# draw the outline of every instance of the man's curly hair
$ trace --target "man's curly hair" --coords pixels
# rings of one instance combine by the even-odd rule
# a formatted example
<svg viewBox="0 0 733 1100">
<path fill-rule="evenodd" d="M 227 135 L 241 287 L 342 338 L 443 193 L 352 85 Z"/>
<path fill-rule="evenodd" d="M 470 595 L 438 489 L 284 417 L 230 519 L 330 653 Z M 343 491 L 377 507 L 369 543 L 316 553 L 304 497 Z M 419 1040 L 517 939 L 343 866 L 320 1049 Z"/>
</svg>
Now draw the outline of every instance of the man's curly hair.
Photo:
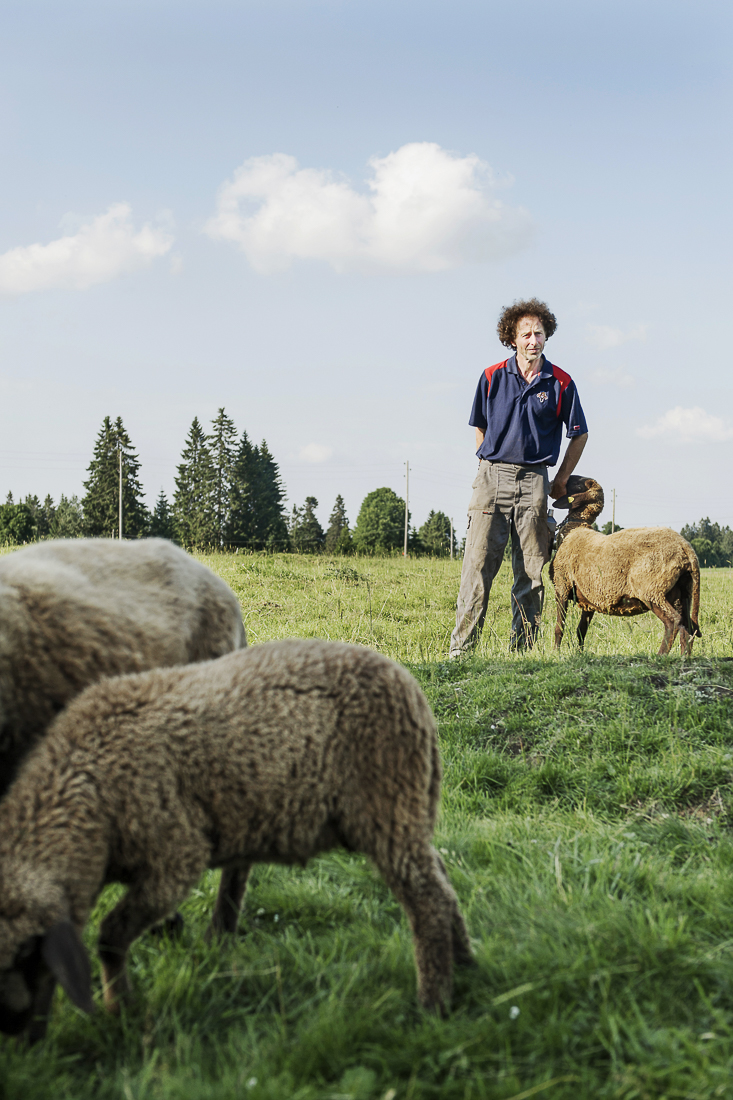
<svg viewBox="0 0 733 1100">
<path fill-rule="evenodd" d="M 551 337 L 557 329 L 557 322 L 556 318 L 547 305 L 536 298 L 516 301 L 510 306 L 504 308 L 500 315 L 497 327 L 497 332 L 501 343 L 508 348 L 515 348 L 517 325 L 522 318 L 528 316 L 535 316 L 539 318 L 543 326 L 547 338 Z"/>
</svg>

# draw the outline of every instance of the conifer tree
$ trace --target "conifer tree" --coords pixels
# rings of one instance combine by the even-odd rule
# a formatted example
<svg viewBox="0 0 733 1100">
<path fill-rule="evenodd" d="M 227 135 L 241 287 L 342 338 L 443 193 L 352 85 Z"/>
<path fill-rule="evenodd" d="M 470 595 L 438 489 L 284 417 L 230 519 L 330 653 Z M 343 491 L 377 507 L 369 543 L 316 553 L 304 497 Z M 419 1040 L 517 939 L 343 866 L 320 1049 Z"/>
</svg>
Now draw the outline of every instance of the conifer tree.
<svg viewBox="0 0 733 1100">
<path fill-rule="evenodd" d="M 34 539 L 44 539 L 49 537 L 55 512 L 52 498 L 48 494 L 42 505 L 37 495 L 28 494 L 23 503 L 29 510 L 32 516 L 34 527 Z"/>
<path fill-rule="evenodd" d="M 56 509 L 51 496 L 48 493 L 41 507 L 41 514 L 38 521 L 39 527 L 39 538 L 43 538 L 50 537 L 56 513 Z"/>
<path fill-rule="evenodd" d="M 298 551 L 300 548 L 296 545 L 297 537 L 297 532 L 303 516 L 303 509 L 293 505 L 292 511 L 288 520 L 288 531 L 291 547 L 291 549 Z"/>
<path fill-rule="evenodd" d="M 51 538 L 75 538 L 80 537 L 84 534 L 83 515 L 82 506 L 76 494 L 67 499 L 62 493 L 57 507 L 56 507 L 50 530 Z"/>
<path fill-rule="evenodd" d="M 28 509 L 32 519 L 33 529 L 33 539 L 37 540 L 48 532 L 38 529 L 44 527 L 44 518 L 41 503 L 37 495 L 27 494 L 23 502 L 24 506 Z"/>
<path fill-rule="evenodd" d="M 170 507 L 166 496 L 162 487 L 150 521 L 149 533 L 150 537 L 164 538 L 169 540 L 173 538 L 173 519 Z"/>
<path fill-rule="evenodd" d="M 315 514 L 315 508 L 319 506 L 316 497 L 306 497 L 304 508 L 300 509 L 294 507 L 289 534 L 292 549 L 300 553 L 317 553 L 322 549 L 325 541 L 325 534 Z"/>
<path fill-rule="evenodd" d="M 231 521 L 231 497 L 237 433 L 234 423 L 226 414 L 223 407 L 218 410 L 217 416 L 212 422 L 212 432 L 208 438 L 213 470 L 213 503 L 215 519 L 216 543 L 220 547 L 224 545 Z"/>
<path fill-rule="evenodd" d="M 94 455 L 88 468 L 89 478 L 83 483 L 86 490 L 82 503 L 85 535 L 99 537 L 116 537 L 119 533 L 119 474 L 120 450 L 122 455 L 123 538 L 142 537 L 146 532 L 150 517 L 142 499 L 144 493 L 138 477 L 140 463 L 120 417 L 113 424 L 107 415 L 104 420 L 95 444 Z"/>
<path fill-rule="evenodd" d="M 279 469 L 264 440 L 255 450 L 254 517 L 254 548 L 268 550 L 274 552 L 287 550 L 289 546 L 288 532 L 284 506 L 285 493 L 279 474 Z"/>
<path fill-rule="evenodd" d="M 327 553 L 336 554 L 350 553 L 353 548 L 343 496 L 338 494 L 329 521 L 329 525 L 325 537 L 325 549 Z"/>
<path fill-rule="evenodd" d="M 217 536 L 214 491 L 214 469 L 206 435 L 196 416 L 190 428 L 179 466 L 173 505 L 173 519 L 176 538 L 182 545 L 189 547 L 203 547 L 217 545 Z"/>
<path fill-rule="evenodd" d="M 244 549 L 254 549 L 255 537 L 255 498 L 259 452 L 251 443 L 245 430 L 233 461 L 230 496 L 230 514 L 225 533 L 225 540 L 228 545 Z"/>
<path fill-rule="evenodd" d="M 451 548 L 451 528 L 450 519 L 443 512 L 431 510 L 426 521 L 416 534 L 416 540 L 420 549 L 424 552 L 436 556 L 445 556 L 450 554 Z"/>
</svg>

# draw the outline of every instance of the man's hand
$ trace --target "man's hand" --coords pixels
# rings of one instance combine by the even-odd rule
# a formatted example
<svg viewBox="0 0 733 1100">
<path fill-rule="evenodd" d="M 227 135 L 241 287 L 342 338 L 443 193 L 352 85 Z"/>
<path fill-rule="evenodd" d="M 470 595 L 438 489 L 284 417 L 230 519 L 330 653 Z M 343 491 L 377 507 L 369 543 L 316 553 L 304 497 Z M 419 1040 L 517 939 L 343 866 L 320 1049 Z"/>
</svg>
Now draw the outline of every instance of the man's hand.
<svg viewBox="0 0 733 1100">
<path fill-rule="evenodd" d="M 579 436 L 574 437 L 569 444 L 565 456 L 556 476 L 549 490 L 550 497 L 554 500 L 564 496 L 566 492 L 568 479 L 575 468 L 583 452 L 588 436 L 587 432 Z"/>
</svg>

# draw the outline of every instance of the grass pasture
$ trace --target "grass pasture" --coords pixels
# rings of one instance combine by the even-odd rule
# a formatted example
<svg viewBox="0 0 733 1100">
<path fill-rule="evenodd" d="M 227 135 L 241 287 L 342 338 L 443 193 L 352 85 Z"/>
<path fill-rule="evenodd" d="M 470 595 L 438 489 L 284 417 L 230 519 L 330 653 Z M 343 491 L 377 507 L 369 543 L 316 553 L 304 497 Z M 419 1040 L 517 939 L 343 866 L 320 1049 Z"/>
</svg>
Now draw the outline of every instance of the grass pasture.
<svg viewBox="0 0 733 1100">
<path fill-rule="evenodd" d="M 203 558 L 239 593 L 251 644 L 293 635 L 322 636 L 371 645 L 405 663 L 421 681 L 438 718 L 445 773 L 442 814 L 436 838 L 460 898 L 476 951 L 477 968 L 457 973 L 453 1012 L 446 1021 L 427 1017 L 416 1008 L 409 931 L 397 903 L 365 860 L 336 851 L 302 869 L 261 866 L 254 873 L 237 939 L 223 946 L 206 945 L 203 935 L 218 877 L 208 873 L 183 908 L 186 924 L 180 940 L 169 942 L 146 934 L 133 949 L 131 974 L 138 998 L 120 1020 L 83 1016 L 59 995 L 48 1039 L 30 1052 L 0 1039 L 1 1100 L 407 1100 L 438 1097 L 454 1100 L 733 1097 L 733 570 L 703 571 L 701 628 L 692 660 L 656 656 L 663 628 L 651 614 L 627 621 L 594 618 L 583 655 L 577 651 L 571 622 L 560 655 L 552 653 L 552 588 L 541 643 L 531 655 L 508 654 L 510 577 L 504 566 L 495 586 L 482 645 L 474 657 L 450 664 L 446 658 L 461 563 L 448 561 L 211 555 Z M 97 917 L 113 904 L 116 887 L 101 897 Z"/>
</svg>

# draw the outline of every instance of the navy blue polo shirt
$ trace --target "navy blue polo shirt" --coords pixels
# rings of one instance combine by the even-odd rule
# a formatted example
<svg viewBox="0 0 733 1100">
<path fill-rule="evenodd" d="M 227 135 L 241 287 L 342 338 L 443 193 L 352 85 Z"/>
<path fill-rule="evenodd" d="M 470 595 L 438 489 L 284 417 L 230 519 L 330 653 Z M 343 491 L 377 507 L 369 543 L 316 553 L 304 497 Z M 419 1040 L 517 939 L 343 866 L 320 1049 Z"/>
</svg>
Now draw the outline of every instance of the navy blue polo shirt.
<svg viewBox="0 0 733 1100">
<path fill-rule="evenodd" d="M 478 458 L 506 463 L 555 465 L 559 458 L 563 423 L 569 439 L 584 434 L 587 426 L 574 382 L 568 374 L 552 364 L 543 355 L 541 370 L 529 384 L 518 370 L 515 355 L 509 359 L 487 368 L 481 376 L 476 392 L 469 424 L 485 431 L 485 438 L 477 453 Z"/>
</svg>

